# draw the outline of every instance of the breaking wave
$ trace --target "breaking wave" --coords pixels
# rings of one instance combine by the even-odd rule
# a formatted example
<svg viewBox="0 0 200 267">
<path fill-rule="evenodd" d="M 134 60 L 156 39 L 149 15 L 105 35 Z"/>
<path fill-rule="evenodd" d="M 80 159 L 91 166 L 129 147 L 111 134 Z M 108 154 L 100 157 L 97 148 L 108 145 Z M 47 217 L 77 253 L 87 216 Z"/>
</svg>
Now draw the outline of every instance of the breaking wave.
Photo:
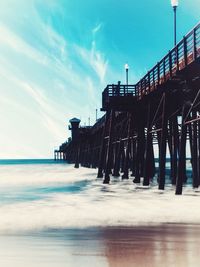
<svg viewBox="0 0 200 267">
<path fill-rule="evenodd" d="M 17 165 L 0 165 L 0 232 L 3 233 L 25 231 L 37 231 L 49 229 L 83 228 L 90 227 L 119 226 L 129 226 L 168 223 L 200 223 L 200 215 L 199 211 L 200 201 L 200 196 L 198 191 L 194 191 L 190 186 L 185 187 L 182 196 L 176 196 L 174 188 L 168 185 L 165 191 L 159 191 L 156 185 L 146 188 L 133 184 L 132 179 L 124 181 L 117 179 L 112 179 L 110 185 L 103 185 L 102 180 L 96 178 L 97 170 L 84 168 L 76 169 L 71 165 L 67 164 L 39 164 Z"/>
</svg>

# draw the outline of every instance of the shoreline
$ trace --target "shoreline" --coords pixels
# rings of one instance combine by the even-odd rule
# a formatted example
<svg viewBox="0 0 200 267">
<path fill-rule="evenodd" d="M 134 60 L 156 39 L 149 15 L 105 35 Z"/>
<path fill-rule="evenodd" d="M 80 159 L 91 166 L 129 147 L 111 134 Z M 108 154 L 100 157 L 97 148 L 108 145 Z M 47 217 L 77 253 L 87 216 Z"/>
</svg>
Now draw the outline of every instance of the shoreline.
<svg viewBox="0 0 200 267">
<path fill-rule="evenodd" d="M 120 225 L 90 226 L 86 226 L 82 227 L 78 226 L 70 227 L 53 228 L 31 229 L 10 231 L 8 230 L 0 232 L 0 236 L 45 236 L 49 234 L 49 233 L 52 234 L 56 233 L 59 235 L 62 233 L 66 233 L 75 231 L 80 232 L 102 232 L 106 230 L 107 231 L 115 231 L 120 230 L 129 231 L 133 230 L 136 231 L 142 229 L 149 229 L 164 228 L 162 229 L 175 227 L 176 228 L 180 227 L 181 228 L 186 228 L 193 227 L 198 229 L 199 228 L 200 230 L 200 223 L 196 223 L 180 222 L 181 223 L 175 222 L 162 222 L 160 223 L 147 223 L 131 225 Z"/>
</svg>

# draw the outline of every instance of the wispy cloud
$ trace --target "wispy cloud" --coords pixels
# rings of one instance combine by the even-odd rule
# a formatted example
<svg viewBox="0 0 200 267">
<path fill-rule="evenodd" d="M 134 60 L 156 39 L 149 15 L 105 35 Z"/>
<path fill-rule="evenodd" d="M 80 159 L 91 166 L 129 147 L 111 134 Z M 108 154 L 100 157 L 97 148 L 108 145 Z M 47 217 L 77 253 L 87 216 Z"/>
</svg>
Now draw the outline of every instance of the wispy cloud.
<svg viewBox="0 0 200 267">
<path fill-rule="evenodd" d="M 0 24 L 0 75 L 2 78 L 0 81 L 0 91 L 3 96 L 0 101 L 3 112 L 1 117 L 1 122 L 5 132 L 1 134 L 0 145 L 3 149 L 3 155 L 0 151 L 0 157 L 17 157 L 17 151 L 19 151 L 18 156 L 22 157 L 27 154 L 29 158 L 38 155 L 51 155 L 52 151 L 52 146 L 58 145 L 67 138 L 66 123 L 73 116 L 82 116 L 83 123 L 88 120 L 88 117 L 95 117 L 95 108 L 99 106 L 101 101 L 100 97 L 102 84 L 104 83 L 108 62 L 103 51 L 97 49 L 97 44 L 95 40 L 95 36 L 102 28 L 102 23 L 97 24 L 91 31 L 91 47 L 89 48 L 83 44 L 76 43 L 56 29 L 48 20 L 44 21 L 41 16 L 34 7 L 34 0 L 32 0 L 29 16 L 34 15 L 34 24 L 30 24 L 30 30 L 26 27 L 21 31 L 10 25 L 3 19 Z M 8 142 L 10 139 L 10 145 L 5 147 L 4 143 Z M 23 24 L 28 20 L 24 17 Z M 6 139 L 7 132 L 10 136 Z M 31 145 L 35 149 L 30 149 Z M 34 32 L 34 38 L 31 36 Z"/>
<path fill-rule="evenodd" d="M 95 35 L 97 32 L 101 30 L 103 24 L 101 23 L 97 24 L 92 30 L 92 33 Z"/>
<path fill-rule="evenodd" d="M 91 49 L 87 49 L 83 47 L 77 46 L 75 46 L 76 48 L 77 53 L 79 54 L 84 62 L 89 65 L 90 68 L 95 72 L 99 79 L 101 83 L 104 83 L 104 80 L 107 68 L 108 62 L 105 58 L 104 54 L 97 50 L 95 41 L 93 41 L 91 45 Z"/>
<path fill-rule="evenodd" d="M 32 60 L 33 60 L 39 63 L 40 64 L 46 64 L 46 57 L 42 54 L 36 49 L 29 45 L 25 42 L 18 36 L 6 26 L 1 23 L 0 26 L 0 39 L 1 45 L 5 45 L 10 47 L 10 48 L 14 49 L 16 53 L 19 53 L 24 55 Z"/>
</svg>

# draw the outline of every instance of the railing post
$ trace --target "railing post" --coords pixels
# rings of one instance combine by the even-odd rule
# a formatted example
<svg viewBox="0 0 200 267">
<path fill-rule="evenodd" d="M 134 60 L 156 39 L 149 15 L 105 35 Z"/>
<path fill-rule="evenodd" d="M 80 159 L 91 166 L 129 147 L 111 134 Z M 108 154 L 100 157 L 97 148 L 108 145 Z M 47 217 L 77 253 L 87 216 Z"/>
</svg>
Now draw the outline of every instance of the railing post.
<svg viewBox="0 0 200 267">
<path fill-rule="evenodd" d="M 147 81 L 146 75 L 145 78 L 143 80 L 144 92 L 146 93 L 144 93 L 146 96 L 147 92 L 147 84 L 146 79 Z"/>
<path fill-rule="evenodd" d="M 193 55 L 195 61 L 197 57 L 196 44 L 196 28 L 194 28 L 193 33 Z"/>
<path fill-rule="evenodd" d="M 115 93 L 115 88 L 113 83 L 112 85 L 112 91 L 111 89 L 112 95 L 110 96 L 114 96 L 116 92 Z"/>
<path fill-rule="evenodd" d="M 135 88 L 135 96 L 138 97 L 137 87 L 137 83 L 134 88 Z"/>
<path fill-rule="evenodd" d="M 153 90 L 155 90 L 155 67 L 153 70 Z"/>
<path fill-rule="evenodd" d="M 172 78 L 172 54 L 170 50 L 168 56 L 169 54 L 169 68 L 170 74 L 170 78 Z"/>
<path fill-rule="evenodd" d="M 163 60 L 163 68 L 164 78 L 164 82 L 166 82 L 166 74 L 165 61 L 165 57 Z"/>
<path fill-rule="evenodd" d="M 150 94 L 150 72 L 148 72 L 148 85 L 149 89 L 148 90 Z"/>
<path fill-rule="evenodd" d="M 179 69 L 179 56 L 178 45 L 177 45 L 175 50 L 176 54 L 176 58 L 177 72 Z"/>
<path fill-rule="evenodd" d="M 186 67 L 187 65 L 187 40 L 184 36 L 183 40 L 184 50 L 184 63 Z"/>
<path fill-rule="evenodd" d="M 160 83 L 160 64 L 159 66 L 160 63 L 158 61 L 157 65 L 158 79 L 158 86 Z"/>
</svg>

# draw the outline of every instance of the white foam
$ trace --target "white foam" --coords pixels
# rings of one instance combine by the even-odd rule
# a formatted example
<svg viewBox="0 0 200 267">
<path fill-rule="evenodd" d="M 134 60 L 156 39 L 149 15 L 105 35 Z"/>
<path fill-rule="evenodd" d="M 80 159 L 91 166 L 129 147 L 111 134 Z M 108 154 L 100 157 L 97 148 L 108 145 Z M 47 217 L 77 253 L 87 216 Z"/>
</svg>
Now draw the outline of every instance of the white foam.
<svg viewBox="0 0 200 267">
<path fill-rule="evenodd" d="M 68 183 L 76 181 L 80 181 L 84 179 L 83 175 L 88 174 L 88 169 L 82 168 L 80 176 L 78 171 L 76 170 L 73 165 L 65 164 L 60 165 L 58 164 L 49 164 L 33 165 L 18 165 L 4 166 L 0 166 L 0 186 L 16 186 L 39 185 L 46 185 L 50 184 L 67 182 Z M 90 170 L 90 178 L 88 175 L 88 179 L 92 179 L 91 174 L 93 173 L 95 176 L 95 171 L 91 172 Z"/>
<path fill-rule="evenodd" d="M 23 186 L 32 184 L 39 186 L 44 184 L 47 186 L 51 184 L 60 182 L 66 185 L 75 181 L 87 180 L 91 182 L 86 186 L 84 190 L 75 194 L 63 193 L 51 193 L 39 200 L 29 201 L 25 201 L 1 204 L 0 207 L 0 232 L 22 231 L 29 230 L 31 231 L 49 228 L 65 228 L 97 226 L 131 226 L 145 224 L 176 223 L 200 223 L 200 215 L 199 211 L 200 201 L 200 194 L 191 188 L 184 188 L 182 196 L 176 196 L 174 191 L 171 187 L 167 187 L 161 194 L 157 187 L 152 187 L 148 189 L 134 186 L 131 180 L 125 181 L 119 181 L 113 180 L 110 185 L 103 185 L 101 179 L 96 179 L 96 170 L 82 168 L 77 170 L 72 167 L 67 167 L 57 166 L 54 171 L 54 165 L 45 169 L 38 167 L 34 166 L 34 170 L 24 171 L 23 176 L 17 175 L 17 181 L 13 181 L 14 176 L 7 174 L 8 180 L 1 178 L 1 183 L 5 185 L 10 184 L 12 190 L 18 190 L 17 182 Z"/>
</svg>

